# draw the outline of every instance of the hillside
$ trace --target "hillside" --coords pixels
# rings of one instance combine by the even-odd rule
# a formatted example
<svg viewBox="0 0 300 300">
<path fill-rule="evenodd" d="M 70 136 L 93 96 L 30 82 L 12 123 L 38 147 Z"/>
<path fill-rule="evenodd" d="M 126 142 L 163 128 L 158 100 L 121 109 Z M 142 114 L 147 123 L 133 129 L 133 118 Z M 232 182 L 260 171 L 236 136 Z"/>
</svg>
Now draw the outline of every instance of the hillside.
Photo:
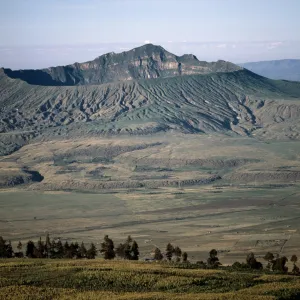
<svg viewBox="0 0 300 300">
<path fill-rule="evenodd" d="M 262 76 L 267 77 L 271 79 L 280 79 L 285 80 L 300 81 L 300 59 L 285 59 L 283 60 L 264 61 L 256 62 L 251 62 L 245 63 L 240 65 L 245 68 Z"/>
<path fill-rule="evenodd" d="M 221 61 L 210 63 L 203 61 L 199 61 L 193 54 L 188 54 L 181 56 L 177 56 L 167 51 L 160 46 L 149 44 L 145 45 L 122 53 L 116 53 L 112 52 L 101 56 L 92 61 L 81 63 L 75 63 L 71 65 L 55 67 L 39 70 L 25 70 L 13 71 L 9 69 L 4 69 L 5 74 L 10 77 L 21 79 L 31 84 L 50 86 L 69 86 L 80 85 L 101 84 L 110 82 L 121 81 L 156 78 L 163 78 L 183 75 L 200 74 L 204 74 L 218 72 L 226 72 L 235 71 L 242 68 L 229 62 Z"/>
<path fill-rule="evenodd" d="M 124 300 L 128 299 L 135 300 L 154 300 L 158 299 L 187 300 L 191 299 L 206 300 L 228 300 L 233 299 L 248 300 L 252 299 L 271 300 L 287 300 L 298 299 L 300 288 L 300 279 L 296 276 L 278 275 L 272 274 L 266 275 L 261 272 L 234 271 L 195 269 L 188 265 L 179 267 L 172 264 L 167 264 L 132 262 L 110 262 L 97 259 L 93 261 L 59 260 L 5 260 L 1 261 L 0 299 L 83 299 Z"/>
</svg>

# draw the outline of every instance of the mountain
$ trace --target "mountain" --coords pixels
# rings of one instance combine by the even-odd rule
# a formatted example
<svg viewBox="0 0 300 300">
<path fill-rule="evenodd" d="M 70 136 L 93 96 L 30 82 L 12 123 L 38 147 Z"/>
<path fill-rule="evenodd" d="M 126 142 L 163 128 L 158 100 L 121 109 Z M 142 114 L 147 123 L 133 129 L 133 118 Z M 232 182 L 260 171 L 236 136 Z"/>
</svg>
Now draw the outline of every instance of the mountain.
<svg viewBox="0 0 300 300">
<path fill-rule="evenodd" d="M 213 63 L 202 62 L 192 55 L 175 56 L 162 48 L 150 44 L 119 54 L 109 54 L 101 56 L 93 62 L 33 71 L 9 71 L 5 69 L 0 69 L 0 153 L 10 153 L 26 142 L 38 136 L 82 137 L 117 134 L 149 134 L 158 132 L 175 131 L 185 133 L 208 133 L 219 132 L 229 134 L 255 136 L 270 139 L 300 139 L 299 119 L 300 115 L 300 83 L 283 81 L 275 81 L 258 75 L 228 62 L 220 61 Z M 40 74 L 48 74 L 50 82 L 48 86 L 46 84 Z"/>
<path fill-rule="evenodd" d="M 92 61 L 81 63 L 75 63 L 71 65 L 55 67 L 39 70 L 25 70 L 13 71 L 9 69 L 4 69 L 5 74 L 11 78 L 20 79 L 25 81 L 30 84 L 49 86 L 65 86 L 84 85 L 101 84 L 110 82 L 157 78 L 163 78 L 181 75 L 201 74 L 205 74 L 217 72 L 224 72 L 235 71 L 242 68 L 229 62 L 221 61 L 210 63 L 203 61 L 199 61 L 195 56 L 190 54 L 181 56 L 177 56 L 167 51 L 160 46 L 149 44 L 144 45 L 126 52 L 118 53 L 111 52 L 101 56 Z"/>
<path fill-rule="evenodd" d="M 300 59 L 285 59 L 283 60 L 266 61 L 254 62 L 250 62 L 241 64 L 239 65 L 258 74 L 272 79 L 279 79 L 296 81 L 300 81 Z"/>
</svg>

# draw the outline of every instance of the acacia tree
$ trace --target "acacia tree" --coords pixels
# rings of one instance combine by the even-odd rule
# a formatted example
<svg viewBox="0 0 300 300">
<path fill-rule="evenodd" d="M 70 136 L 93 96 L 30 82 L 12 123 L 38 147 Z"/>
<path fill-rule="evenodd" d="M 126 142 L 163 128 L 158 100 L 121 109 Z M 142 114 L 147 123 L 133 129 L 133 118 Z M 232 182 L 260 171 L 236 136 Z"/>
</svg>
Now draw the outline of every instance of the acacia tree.
<svg viewBox="0 0 300 300">
<path fill-rule="evenodd" d="M 101 253 L 103 255 L 104 259 L 111 259 L 115 258 L 114 245 L 113 241 L 107 236 L 109 235 L 105 235 L 104 240 L 101 244 L 100 254 Z"/>
</svg>

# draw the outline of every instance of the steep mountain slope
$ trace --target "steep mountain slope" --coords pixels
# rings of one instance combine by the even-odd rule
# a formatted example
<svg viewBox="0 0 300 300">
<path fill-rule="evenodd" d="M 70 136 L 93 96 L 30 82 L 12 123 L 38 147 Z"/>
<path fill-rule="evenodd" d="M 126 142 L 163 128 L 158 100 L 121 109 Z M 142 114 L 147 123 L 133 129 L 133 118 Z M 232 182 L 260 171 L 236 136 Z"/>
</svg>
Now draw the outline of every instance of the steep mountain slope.
<svg viewBox="0 0 300 300">
<path fill-rule="evenodd" d="M 258 74 L 272 79 L 282 79 L 287 80 L 300 81 L 300 59 L 283 59 L 285 60 L 264 61 L 256 62 L 252 62 L 241 64 L 241 66 Z"/>
<path fill-rule="evenodd" d="M 141 133 L 150 127 L 155 130 L 177 129 L 184 132 L 236 131 L 240 134 L 247 134 L 257 127 L 290 120 L 298 120 L 300 113 L 300 102 L 294 99 L 300 97 L 300 84 L 285 82 L 276 82 L 259 76 L 246 70 L 242 70 L 237 72 L 202 75 L 192 75 L 172 78 L 113 83 L 100 85 L 71 87 L 47 87 L 30 85 L 20 80 L 9 79 L 5 74 L 0 75 L 0 100 L 1 107 L 0 116 L 1 120 L 0 127 L 1 132 L 8 132 L 12 130 L 41 131 L 49 127 L 57 127 L 74 123 L 96 122 L 98 130 L 102 128 L 104 132 L 120 132 L 131 131 L 132 126 L 139 128 Z M 264 111 L 257 120 L 255 114 Z M 283 105 L 284 109 L 278 109 Z"/>
<path fill-rule="evenodd" d="M 97 58 L 95 60 L 83 63 L 76 63 L 66 66 L 55 67 L 39 70 L 27 70 L 13 71 L 5 68 L 4 72 L 11 78 L 18 78 L 23 80 L 30 84 L 50 86 L 71 86 L 76 85 L 99 84 L 117 81 L 123 81 L 154 78 L 162 78 L 182 75 L 197 74 L 205 74 L 215 72 L 227 72 L 239 70 L 241 68 L 229 62 L 221 61 L 211 63 L 200 61 L 193 55 L 189 55 L 177 56 L 165 50 L 163 47 L 148 44 L 129 51 L 120 53 L 108 53 Z"/>
</svg>

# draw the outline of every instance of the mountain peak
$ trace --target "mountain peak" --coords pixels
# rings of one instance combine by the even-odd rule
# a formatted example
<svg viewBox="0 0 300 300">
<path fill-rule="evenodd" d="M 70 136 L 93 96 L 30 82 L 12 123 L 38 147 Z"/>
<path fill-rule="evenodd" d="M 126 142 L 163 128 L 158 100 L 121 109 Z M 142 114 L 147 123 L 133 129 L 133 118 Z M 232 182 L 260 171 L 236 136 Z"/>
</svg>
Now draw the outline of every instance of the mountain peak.
<svg viewBox="0 0 300 300">
<path fill-rule="evenodd" d="M 118 81 L 126 81 L 144 79 L 150 79 L 171 77 L 184 75 L 205 74 L 219 72 L 230 72 L 240 70 L 240 67 L 228 62 L 221 61 L 210 63 L 198 60 L 196 56 L 192 54 L 185 54 L 181 56 L 177 56 L 167 51 L 161 46 L 149 43 L 122 53 L 116 53 L 112 52 L 99 56 L 95 60 L 82 63 L 75 63 L 71 65 L 38 70 L 23 70 L 17 71 L 5 70 L 6 75 L 12 78 L 20 79 L 30 84 L 41 85 L 49 85 L 53 86 L 60 85 L 70 86 L 77 85 L 83 85 L 100 84 Z"/>
</svg>

